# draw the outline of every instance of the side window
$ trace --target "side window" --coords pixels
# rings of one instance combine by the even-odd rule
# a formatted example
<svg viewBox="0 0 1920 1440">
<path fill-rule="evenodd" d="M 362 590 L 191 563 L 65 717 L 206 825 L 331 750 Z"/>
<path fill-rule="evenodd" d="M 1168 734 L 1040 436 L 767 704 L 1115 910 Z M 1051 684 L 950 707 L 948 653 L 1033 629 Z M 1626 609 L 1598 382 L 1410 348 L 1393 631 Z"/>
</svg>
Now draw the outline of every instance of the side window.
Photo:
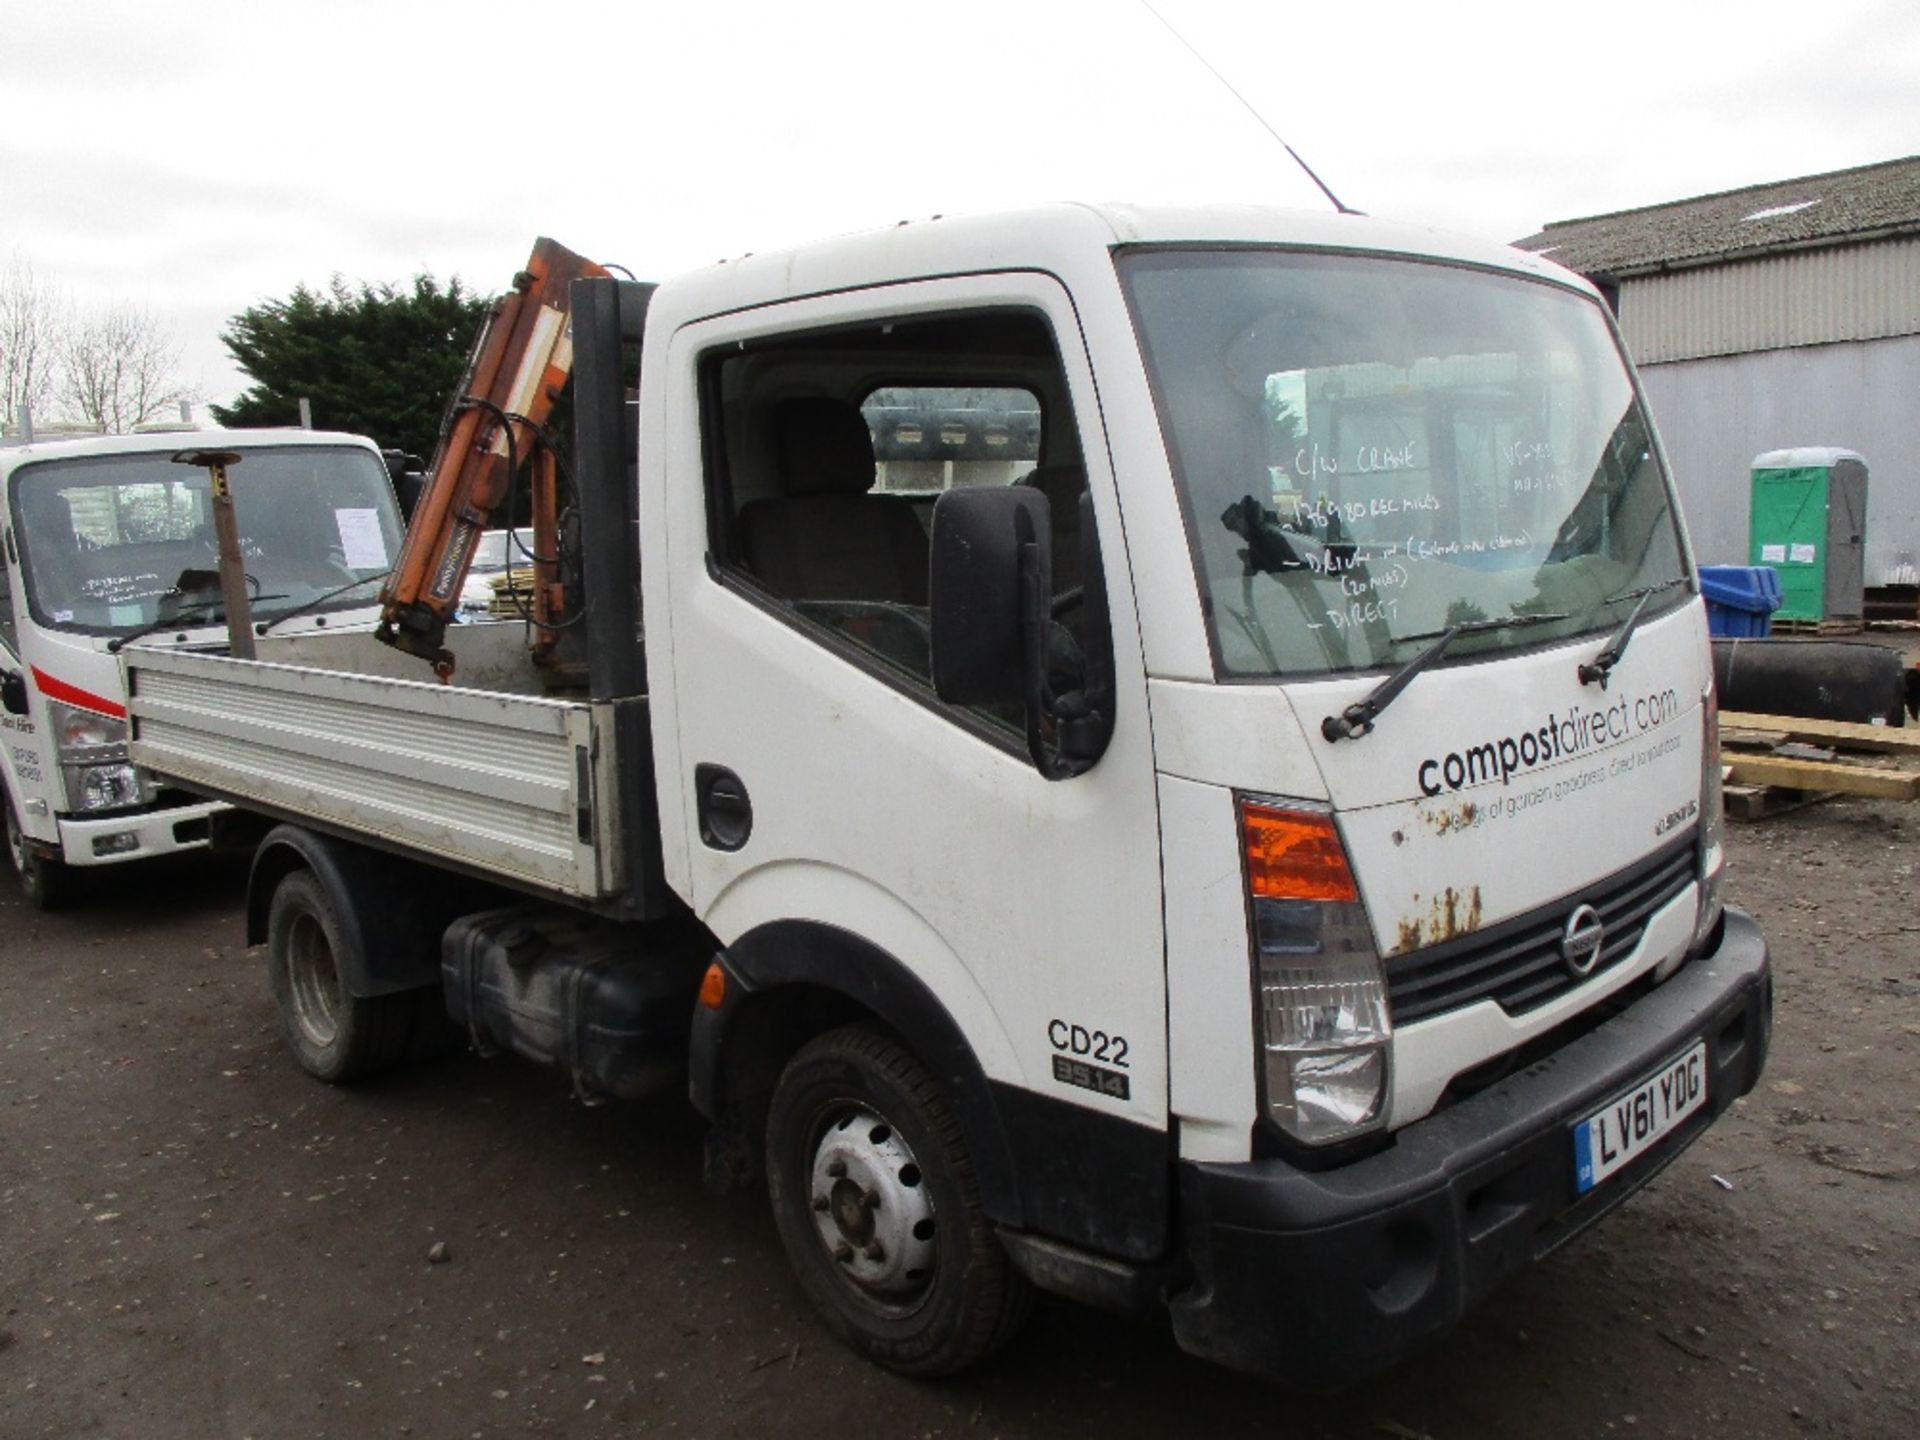
<svg viewBox="0 0 1920 1440">
<path fill-rule="evenodd" d="M 703 381 L 713 556 L 723 575 L 738 579 L 821 640 L 902 680 L 931 687 L 927 588 L 933 503 L 957 487 L 1034 485 L 1049 499 L 1057 590 L 1077 586 L 1083 472 L 1065 381 L 1048 323 L 1030 311 L 984 311 L 784 335 L 727 347 L 704 362 Z M 1057 643 L 1071 652 L 1078 642 L 1065 630 Z M 1005 727 L 1009 716 L 985 715 Z"/>
</svg>

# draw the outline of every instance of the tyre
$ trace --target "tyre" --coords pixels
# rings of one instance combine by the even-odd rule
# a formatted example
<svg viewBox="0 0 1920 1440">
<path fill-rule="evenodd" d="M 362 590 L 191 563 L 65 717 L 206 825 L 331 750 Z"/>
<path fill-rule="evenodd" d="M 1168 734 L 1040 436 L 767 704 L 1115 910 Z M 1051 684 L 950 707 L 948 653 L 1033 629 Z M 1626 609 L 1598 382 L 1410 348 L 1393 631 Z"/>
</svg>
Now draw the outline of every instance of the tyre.
<svg viewBox="0 0 1920 1440">
<path fill-rule="evenodd" d="M 0 798 L 0 810 L 4 810 L 5 837 L 9 857 L 28 901 L 36 908 L 49 911 L 64 907 L 72 900 L 76 886 L 74 872 L 62 861 L 37 850 L 28 840 L 16 816 L 10 799 Z"/>
<path fill-rule="evenodd" d="M 280 880 L 271 902 L 268 931 L 268 963 L 270 984 L 285 1036 L 299 1064 L 307 1073 L 330 1083 L 344 1083 L 379 1072 L 407 1057 L 413 1041 L 420 997 L 413 991 L 357 998 L 346 992 L 339 969 L 344 943 L 335 910 L 322 882 L 309 870 L 295 870 Z"/>
<path fill-rule="evenodd" d="M 801 1284 L 830 1329 L 850 1348 L 890 1370 L 923 1377 L 951 1374 L 971 1365 L 1009 1338 L 1027 1310 L 1029 1287 L 1007 1258 L 980 1206 L 977 1182 L 958 1123 L 931 1074 L 896 1041 L 858 1025 L 834 1031 L 807 1044 L 785 1068 L 772 1097 L 767 1127 L 767 1173 L 775 1223 Z"/>
</svg>

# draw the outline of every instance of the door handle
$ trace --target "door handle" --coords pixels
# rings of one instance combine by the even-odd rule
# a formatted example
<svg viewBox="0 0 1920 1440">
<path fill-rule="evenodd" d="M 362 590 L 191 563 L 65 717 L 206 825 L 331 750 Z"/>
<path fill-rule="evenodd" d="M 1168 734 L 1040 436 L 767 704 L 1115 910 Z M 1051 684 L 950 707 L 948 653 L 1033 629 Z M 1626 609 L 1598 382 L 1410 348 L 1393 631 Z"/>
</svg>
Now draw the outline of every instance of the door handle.
<svg viewBox="0 0 1920 1440">
<path fill-rule="evenodd" d="M 717 765 L 702 762 L 695 769 L 696 809 L 701 840 L 710 848 L 728 852 L 739 850 L 746 844 L 752 829 L 752 805 L 746 788 L 735 772 Z"/>
</svg>

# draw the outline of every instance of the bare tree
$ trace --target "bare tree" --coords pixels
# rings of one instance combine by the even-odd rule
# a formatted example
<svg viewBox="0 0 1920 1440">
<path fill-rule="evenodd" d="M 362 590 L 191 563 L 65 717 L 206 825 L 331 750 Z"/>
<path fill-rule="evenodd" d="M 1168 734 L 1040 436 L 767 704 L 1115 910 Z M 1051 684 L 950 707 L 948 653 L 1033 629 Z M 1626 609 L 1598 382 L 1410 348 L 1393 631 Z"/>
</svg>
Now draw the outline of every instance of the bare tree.
<svg viewBox="0 0 1920 1440">
<path fill-rule="evenodd" d="M 68 307 L 62 294 L 16 251 L 0 274 L 0 424 L 16 425 L 22 405 L 44 414 L 54 393 L 58 373 L 61 342 Z"/>
<path fill-rule="evenodd" d="M 164 326 L 145 308 L 117 302 L 83 316 L 71 325 L 61 352 L 60 400 L 71 418 L 109 434 L 126 433 L 173 410 L 181 401 L 192 398 L 178 377 L 181 350 Z"/>
</svg>

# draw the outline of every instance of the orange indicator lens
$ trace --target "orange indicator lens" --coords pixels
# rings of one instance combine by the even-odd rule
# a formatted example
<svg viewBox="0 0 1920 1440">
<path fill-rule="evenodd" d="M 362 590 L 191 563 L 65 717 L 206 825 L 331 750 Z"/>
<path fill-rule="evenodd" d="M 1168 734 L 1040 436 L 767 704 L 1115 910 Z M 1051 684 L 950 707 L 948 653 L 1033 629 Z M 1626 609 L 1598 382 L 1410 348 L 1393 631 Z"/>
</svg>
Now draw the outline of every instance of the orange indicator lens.
<svg viewBox="0 0 1920 1440">
<path fill-rule="evenodd" d="M 1307 900 L 1329 902 L 1358 902 L 1358 892 L 1331 817 L 1319 812 L 1284 810 L 1241 802 L 1242 839 L 1250 894 L 1255 898 Z"/>
<path fill-rule="evenodd" d="M 698 997 L 699 1003 L 706 1008 L 717 1011 L 722 1007 L 725 1001 L 727 987 L 725 973 L 721 965 L 716 961 L 709 966 L 703 978 Z"/>
</svg>

